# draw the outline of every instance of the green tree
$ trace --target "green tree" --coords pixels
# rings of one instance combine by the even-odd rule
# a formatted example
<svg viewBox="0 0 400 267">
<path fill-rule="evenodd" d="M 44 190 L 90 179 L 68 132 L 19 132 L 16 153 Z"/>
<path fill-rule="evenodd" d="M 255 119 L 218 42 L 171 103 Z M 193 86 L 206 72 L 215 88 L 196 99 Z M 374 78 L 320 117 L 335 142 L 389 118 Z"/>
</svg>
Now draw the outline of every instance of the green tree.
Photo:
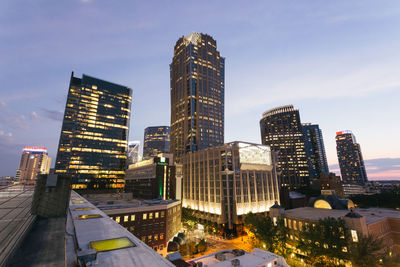
<svg viewBox="0 0 400 267">
<path fill-rule="evenodd" d="M 348 258 L 348 245 L 349 235 L 343 219 L 328 218 L 320 219 L 316 224 L 309 224 L 304 227 L 303 231 L 300 231 L 298 244 L 297 247 L 307 255 L 316 266 L 335 266 L 340 259 L 345 260 Z"/>
<path fill-rule="evenodd" d="M 275 251 L 275 246 L 276 246 L 275 242 L 276 236 L 274 226 L 272 221 L 270 217 L 266 217 L 260 214 L 250 213 L 245 216 L 244 223 L 246 228 L 254 234 L 259 243 L 259 246 L 265 245 L 266 249 L 270 251 Z"/>
<path fill-rule="evenodd" d="M 274 228 L 274 234 L 275 232 L 274 241 L 275 247 L 274 245 L 275 250 L 272 252 L 274 252 L 286 258 L 292 253 L 292 249 L 288 248 L 286 244 L 288 240 L 289 229 L 288 228 L 284 226 L 284 220 L 280 218 L 277 222 L 277 224 Z"/>
<path fill-rule="evenodd" d="M 373 267 L 379 265 L 379 259 L 384 255 L 379 253 L 383 248 L 383 244 L 381 239 L 377 239 L 372 236 L 361 236 L 358 238 L 358 242 L 351 242 L 349 246 L 349 256 L 353 266 L 360 267 Z"/>
</svg>

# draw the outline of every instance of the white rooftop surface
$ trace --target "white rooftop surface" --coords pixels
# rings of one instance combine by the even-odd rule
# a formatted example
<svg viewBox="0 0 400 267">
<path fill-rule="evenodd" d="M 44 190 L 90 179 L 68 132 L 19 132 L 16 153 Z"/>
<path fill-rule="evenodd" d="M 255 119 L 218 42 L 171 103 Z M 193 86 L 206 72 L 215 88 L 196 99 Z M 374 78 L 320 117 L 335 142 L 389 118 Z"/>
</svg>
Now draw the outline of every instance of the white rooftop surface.
<svg viewBox="0 0 400 267">
<path fill-rule="evenodd" d="M 96 241 L 124 237 L 126 237 L 137 246 L 131 247 L 101 252 L 97 252 L 97 258 L 92 264 L 92 266 L 144 266 L 148 267 L 153 266 L 174 266 L 173 264 L 153 250 L 120 225 L 115 222 L 104 213 L 74 191 L 72 190 L 69 208 L 68 220 L 72 220 L 75 230 L 77 246 L 83 251 L 90 249 L 90 241 Z M 89 215 L 91 214 L 100 214 L 103 218 L 98 218 L 81 220 L 77 219 L 77 215 Z M 76 211 L 75 208 L 82 208 L 84 207 L 90 207 L 94 209 Z M 81 199 L 85 203 L 72 203 L 77 201 L 77 199 Z"/>
<path fill-rule="evenodd" d="M 236 256 L 232 254 L 232 250 L 224 250 L 210 254 L 205 256 L 190 260 L 189 262 L 202 262 L 203 266 L 214 267 L 229 267 L 233 266 L 231 261 L 235 259 L 240 259 L 240 266 L 243 267 L 272 266 L 270 267 L 285 266 L 290 267 L 287 264 L 278 259 L 279 256 L 271 252 L 255 248 L 253 252 L 249 252 L 245 251 L 245 254 L 240 256 Z M 226 260 L 222 261 L 215 258 L 216 253 L 224 253 L 226 256 Z M 273 264 L 276 260 L 277 264 Z M 266 264 L 271 263 L 271 266 Z"/>
</svg>

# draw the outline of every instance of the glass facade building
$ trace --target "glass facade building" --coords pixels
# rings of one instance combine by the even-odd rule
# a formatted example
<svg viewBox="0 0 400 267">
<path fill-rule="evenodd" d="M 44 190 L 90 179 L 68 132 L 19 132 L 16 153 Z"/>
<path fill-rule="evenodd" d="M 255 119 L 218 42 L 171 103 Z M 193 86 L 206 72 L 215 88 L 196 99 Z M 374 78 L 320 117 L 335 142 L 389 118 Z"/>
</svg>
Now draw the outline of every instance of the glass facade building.
<svg viewBox="0 0 400 267">
<path fill-rule="evenodd" d="M 368 181 L 363 159 L 361 151 L 360 146 L 356 141 L 355 137 L 352 132 L 347 130 L 348 131 L 341 131 L 336 133 L 336 146 L 338 159 L 343 183 L 353 183 L 363 185 Z"/>
<path fill-rule="evenodd" d="M 302 124 L 304 132 L 307 157 L 309 162 L 309 170 L 311 179 L 320 177 L 321 173 L 329 174 L 329 172 L 327 160 L 325 150 L 322 133 L 321 128 L 320 130 L 319 125 L 307 123 Z"/>
<path fill-rule="evenodd" d="M 215 40 L 210 36 L 206 34 L 196 33 L 191 33 L 190 35 L 181 37 L 177 42 L 175 46 L 173 59 L 170 65 L 171 101 L 171 148 L 170 152 L 174 154 L 175 161 L 179 162 L 182 155 L 188 152 L 192 152 L 215 146 L 223 145 L 224 139 L 224 58 L 220 56 Z"/>
<path fill-rule="evenodd" d="M 278 169 L 282 187 L 287 187 L 290 189 L 296 189 L 309 186 L 310 182 L 309 167 L 306 151 L 304 134 L 300 119 L 299 111 L 291 105 L 286 105 L 272 109 L 264 113 L 260 122 L 262 144 L 270 146 L 273 151 L 277 152 L 278 162 Z"/>
<path fill-rule="evenodd" d="M 153 127 L 147 127 L 144 131 L 144 140 L 143 155 L 143 159 L 150 159 L 156 156 L 161 153 L 169 153 L 170 149 L 170 127 L 166 126 L 155 126 Z"/>
<path fill-rule="evenodd" d="M 133 164 L 138 162 L 139 161 L 140 145 L 140 141 L 130 141 L 128 144 L 128 163 L 127 165 Z"/>
<path fill-rule="evenodd" d="M 199 218 L 222 225 L 229 231 L 241 231 L 244 215 L 250 212 L 257 213 L 267 212 L 274 203 L 279 200 L 279 186 L 277 176 L 275 158 L 269 146 L 240 142 L 232 142 L 223 145 L 185 154 L 182 158 L 183 170 L 183 197 L 182 206 L 194 210 L 194 214 Z"/>
<path fill-rule="evenodd" d="M 71 176 L 73 189 L 84 189 L 97 191 L 102 190 L 115 190 L 124 188 L 125 169 L 127 157 L 129 124 L 130 118 L 131 96 L 132 92 L 130 88 L 84 75 L 80 78 L 74 77 L 72 72 L 62 127 L 56 161 L 55 173 Z"/>
</svg>

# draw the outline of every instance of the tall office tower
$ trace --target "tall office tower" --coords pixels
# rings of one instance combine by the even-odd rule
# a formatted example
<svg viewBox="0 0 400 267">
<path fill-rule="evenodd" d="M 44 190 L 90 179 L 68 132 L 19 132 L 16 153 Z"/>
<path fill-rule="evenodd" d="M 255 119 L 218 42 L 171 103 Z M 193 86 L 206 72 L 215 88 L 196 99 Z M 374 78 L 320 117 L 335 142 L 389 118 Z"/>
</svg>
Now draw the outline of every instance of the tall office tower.
<svg viewBox="0 0 400 267">
<path fill-rule="evenodd" d="M 19 168 L 17 172 L 17 177 L 19 174 L 19 179 L 22 184 L 35 184 L 36 180 L 38 174 L 48 174 L 50 169 L 51 159 L 48 155 L 47 149 L 43 147 L 24 147 L 22 153 Z"/>
<path fill-rule="evenodd" d="M 154 127 L 147 127 L 144 131 L 144 138 L 143 155 L 143 159 L 150 159 L 156 156 L 161 153 L 170 153 L 170 126 L 156 126 Z"/>
<path fill-rule="evenodd" d="M 182 206 L 194 210 L 194 215 L 198 218 L 222 225 L 227 232 L 242 232 L 243 218 L 248 212 L 259 213 L 264 213 L 279 200 L 279 186 L 277 177 L 275 157 L 269 146 L 242 142 L 231 142 L 218 147 L 214 147 L 199 151 L 188 153 L 182 156 L 183 172 L 183 199 Z"/>
<path fill-rule="evenodd" d="M 262 144 L 269 145 L 273 151 L 278 152 L 278 168 L 281 180 L 281 186 L 291 189 L 296 189 L 304 187 L 308 187 L 310 183 L 309 178 L 309 170 L 306 152 L 304 134 L 300 119 L 299 111 L 290 105 L 275 108 L 265 112 L 260 121 Z"/>
<path fill-rule="evenodd" d="M 55 169 L 55 173 L 69 175 L 72 179 L 72 189 L 85 189 L 89 191 L 113 191 L 124 187 L 125 165 L 126 167 L 130 115 L 131 97 L 132 92 L 130 88 L 84 75 L 80 78 L 74 77 L 72 72 L 63 123 L 60 138 Z"/>
<path fill-rule="evenodd" d="M 171 98 L 171 151 L 174 155 L 175 161 L 179 162 L 183 154 L 215 146 L 223 145 L 224 141 L 224 65 L 225 59 L 221 57 L 216 45 L 216 41 L 210 36 L 206 34 L 196 33 L 191 33 L 190 35 L 181 37 L 177 42 L 174 49 L 174 56 L 170 68 Z"/>
<path fill-rule="evenodd" d="M 139 155 L 140 145 L 140 141 L 130 141 L 128 144 L 128 165 L 136 163 L 139 161 Z"/>
<path fill-rule="evenodd" d="M 322 132 L 318 124 L 304 123 L 302 124 L 304 132 L 306 149 L 307 156 L 309 163 L 309 170 L 311 179 L 320 177 L 321 173 L 329 174 L 329 172 L 327 160 L 325 150 L 323 139 Z"/>
<path fill-rule="evenodd" d="M 363 159 L 360 147 L 351 131 L 345 130 L 347 131 L 341 131 L 336 133 L 336 146 L 339 164 L 341 172 L 342 180 L 345 183 L 354 183 L 358 184 L 363 185 L 368 181 Z"/>
</svg>

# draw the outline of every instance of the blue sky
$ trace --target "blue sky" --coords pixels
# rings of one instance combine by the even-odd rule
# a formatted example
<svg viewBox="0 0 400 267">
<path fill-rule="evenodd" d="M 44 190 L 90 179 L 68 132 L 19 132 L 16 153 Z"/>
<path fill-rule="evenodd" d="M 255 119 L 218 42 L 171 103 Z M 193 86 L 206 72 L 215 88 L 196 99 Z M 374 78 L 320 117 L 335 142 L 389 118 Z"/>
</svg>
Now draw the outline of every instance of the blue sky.
<svg viewBox="0 0 400 267">
<path fill-rule="evenodd" d="M 211 34 L 217 41 L 218 49 L 226 59 L 225 141 L 238 140 L 260 142 L 259 118 L 264 111 L 280 105 L 292 104 L 300 110 L 302 122 L 318 123 L 322 129 L 329 163 L 336 171 L 335 131 L 351 129 L 361 145 L 364 158 L 368 160 L 368 175 L 372 178 L 400 178 L 400 143 L 399 138 L 400 90 L 400 1 L 318 1 L 314 0 L 290 1 L 121 1 L 94 0 L 48 1 L 34 0 L 30 1 L 2 0 L 0 7 L 0 175 L 15 175 L 22 146 L 48 146 L 50 156 L 55 158 L 70 75 L 73 69 L 79 77 L 82 73 L 132 87 L 133 97 L 130 140 L 142 140 L 144 128 L 153 125 L 169 125 L 170 118 L 169 97 L 169 67 L 173 54 L 173 47 L 180 36 L 196 31 Z"/>
</svg>

